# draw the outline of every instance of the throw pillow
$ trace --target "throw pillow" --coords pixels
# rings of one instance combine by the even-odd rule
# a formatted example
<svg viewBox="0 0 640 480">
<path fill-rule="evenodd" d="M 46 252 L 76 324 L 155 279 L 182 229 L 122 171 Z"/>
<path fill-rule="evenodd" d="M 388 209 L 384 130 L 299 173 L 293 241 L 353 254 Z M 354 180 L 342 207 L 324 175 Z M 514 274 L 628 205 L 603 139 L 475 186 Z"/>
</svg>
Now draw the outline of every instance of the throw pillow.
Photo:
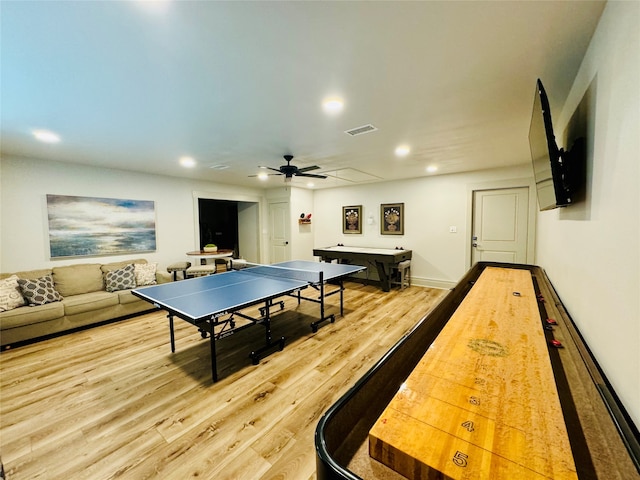
<svg viewBox="0 0 640 480">
<path fill-rule="evenodd" d="M 134 269 L 133 263 L 122 268 L 105 273 L 105 286 L 107 291 L 110 292 L 134 288 L 136 287 Z"/>
<path fill-rule="evenodd" d="M 15 309 L 26 304 L 18 283 L 18 276 L 12 274 L 11 276 L 0 281 L 0 312 Z"/>
<path fill-rule="evenodd" d="M 17 280 L 24 298 L 30 306 L 42 305 L 62 300 L 63 298 L 54 288 L 53 280 L 51 275 L 47 275 L 34 280 L 24 279 L 19 279 Z"/>
<path fill-rule="evenodd" d="M 137 286 L 153 285 L 157 283 L 156 280 L 156 274 L 157 264 L 153 263 L 146 264 L 134 264 L 135 281 Z"/>
</svg>

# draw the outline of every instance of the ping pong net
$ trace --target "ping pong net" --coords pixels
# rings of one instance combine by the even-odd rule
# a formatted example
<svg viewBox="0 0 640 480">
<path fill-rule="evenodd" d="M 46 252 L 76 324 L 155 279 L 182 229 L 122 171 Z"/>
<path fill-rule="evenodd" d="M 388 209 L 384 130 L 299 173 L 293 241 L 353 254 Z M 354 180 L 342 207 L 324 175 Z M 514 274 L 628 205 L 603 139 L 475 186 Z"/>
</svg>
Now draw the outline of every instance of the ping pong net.
<svg viewBox="0 0 640 480">
<path fill-rule="evenodd" d="M 312 284 L 316 284 L 322 281 L 322 272 L 285 267 L 281 266 L 247 263 L 245 267 L 237 271 L 240 273 L 263 276 L 274 278 L 287 279 L 300 281 Z"/>
</svg>

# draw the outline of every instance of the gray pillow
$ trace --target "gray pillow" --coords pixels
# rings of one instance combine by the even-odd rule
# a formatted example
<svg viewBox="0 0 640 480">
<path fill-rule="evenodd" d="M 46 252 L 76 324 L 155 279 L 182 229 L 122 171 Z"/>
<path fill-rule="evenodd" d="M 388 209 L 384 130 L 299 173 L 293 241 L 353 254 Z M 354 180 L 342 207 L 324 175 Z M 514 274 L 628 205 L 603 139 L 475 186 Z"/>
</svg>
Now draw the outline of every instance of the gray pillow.
<svg viewBox="0 0 640 480">
<path fill-rule="evenodd" d="M 52 276 L 48 275 L 34 280 L 24 279 L 19 279 L 17 280 L 24 298 L 30 306 L 42 305 L 62 300 L 64 298 L 59 294 L 54 287 Z"/>
<path fill-rule="evenodd" d="M 105 274 L 105 286 L 107 291 L 110 292 L 129 289 L 136 287 L 134 265 L 130 264 L 122 268 L 110 271 Z"/>
</svg>

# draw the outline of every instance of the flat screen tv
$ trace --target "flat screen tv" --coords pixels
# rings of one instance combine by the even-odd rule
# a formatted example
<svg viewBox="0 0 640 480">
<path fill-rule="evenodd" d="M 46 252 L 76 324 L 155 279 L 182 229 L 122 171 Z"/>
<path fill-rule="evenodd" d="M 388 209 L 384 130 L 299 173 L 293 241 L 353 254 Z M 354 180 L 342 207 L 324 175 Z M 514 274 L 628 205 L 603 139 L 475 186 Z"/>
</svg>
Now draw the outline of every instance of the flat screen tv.
<svg viewBox="0 0 640 480">
<path fill-rule="evenodd" d="M 529 134 L 529 140 L 538 200 L 540 210 L 548 210 L 560 207 L 564 207 L 572 204 L 572 196 L 574 192 L 570 169 L 571 157 L 570 153 L 557 146 L 554 135 L 549 102 L 544 88 L 540 79 L 537 79 L 536 88 Z"/>
</svg>

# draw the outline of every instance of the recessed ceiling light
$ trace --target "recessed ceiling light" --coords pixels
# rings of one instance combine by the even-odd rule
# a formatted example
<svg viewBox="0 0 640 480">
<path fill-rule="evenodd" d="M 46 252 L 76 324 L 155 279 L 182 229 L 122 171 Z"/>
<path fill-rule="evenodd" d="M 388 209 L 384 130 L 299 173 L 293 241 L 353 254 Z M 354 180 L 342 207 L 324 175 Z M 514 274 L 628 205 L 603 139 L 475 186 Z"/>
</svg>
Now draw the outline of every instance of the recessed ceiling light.
<svg viewBox="0 0 640 480">
<path fill-rule="evenodd" d="M 342 99 L 337 98 L 329 98 L 323 101 L 323 109 L 328 113 L 339 113 L 344 108 L 344 103 Z"/>
<path fill-rule="evenodd" d="M 192 168 L 196 166 L 196 161 L 192 157 L 184 156 L 182 157 L 181 157 L 179 161 L 180 165 L 186 168 Z"/>
<path fill-rule="evenodd" d="M 41 142 L 50 143 L 58 143 L 60 140 L 60 136 L 53 132 L 45 130 L 34 130 L 32 132 L 35 138 Z"/>
<path fill-rule="evenodd" d="M 267 180 L 268 178 L 268 174 L 264 173 L 260 173 L 259 175 L 258 173 L 258 178 L 263 181 Z"/>
<path fill-rule="evenodd" d="M 427 172 L 432 173 L 436 172 L 438 169 L 438 167 L 434 165 L 431 165 L 426 168 L 426 170 Z"/>
<path fill-rule="evenodd" d="M 409 154 L 410 152 L 410 147 L 406 145 L 399 145 L 395 150 L 395 154 L 398 156 L 405 156 Z"/>
<path fill-rule="evenodd" d="M 307 187 L 314 187 L 314 183 L 313 182 L 309 182 L 308 184 L 307 182 Z"/>
</svg>

